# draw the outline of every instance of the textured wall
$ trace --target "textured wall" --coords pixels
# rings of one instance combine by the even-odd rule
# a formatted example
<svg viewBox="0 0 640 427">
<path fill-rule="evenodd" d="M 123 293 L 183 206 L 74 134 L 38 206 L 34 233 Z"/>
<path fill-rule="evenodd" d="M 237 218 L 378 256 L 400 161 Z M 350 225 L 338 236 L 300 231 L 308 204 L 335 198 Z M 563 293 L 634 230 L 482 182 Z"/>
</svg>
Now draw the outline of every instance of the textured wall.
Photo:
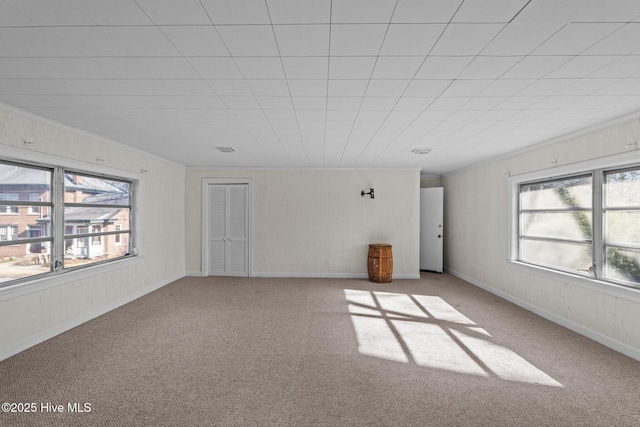
<svg viewBox="0 0 640 427">
<path fill-rule="evenodd" d="M 445 221 L 448 225 L 445 243 L 445 265 L 448 269 L 477 281 L 488 287 L 516 298 L 530 305 L 630 348 L 640 350 L 640 304 L 634 301 L 534 274 L 512 267 L 508 262 L 508 198 L 507 173 L 514 175 L 595 159 L 628 151 L 627 145 L 635 142 L 640 134 L 640 125 L 638 119 L 551 144 L 507 158 L 484 164 L 443 177 L 443 184 L 445 188 Z"/>
<path fill-rule="evenodd" d="M 98 163 L 102 166 L 137 173 L 143 169 L 148 172 L 140 174 L 141 187 L 138 195 L 140 199 L 139 222 L 141 226 L 143 255 L 137 263 L 112 271 L 15 298 L 0 301 L 0 355 L 46 335 L 53 330 L 60 330 L 80 319 L 85 319 L 104 308 L 184 275 L 184 168 L 148 155 L 98 140 L 87 135 L 12 112 L 0 110 L 0 155 L 8 153 L 7 146 L 25 150 L 25 158 L 29 158 L 30 151 L 82 162 L 82 166 L 89 172 Z M 97 163 L 97 157 L 104 160 Z"/>
<path fill-rule="evenodd" d="M 369 243 L 383 242 L 393 244 L 394 276 L 418 276 L 419 270 L 419 170 L 338 170 L 302 169 L 284 170 L 262 169 L 187 169 L 186 189 L 187 219 L 187 242 L 186 269 L 188 273 L 199 274 L 201 270 L 201 196 L 202 178 L 251 178 L 253 190 L 253 262 L 252 270 L 255 275 L 355 275 L 364 276 L 367 272 L 366 262 Z M 375 188 L 375 198 L 361 197 L 360 191 Z"/>
</svg>

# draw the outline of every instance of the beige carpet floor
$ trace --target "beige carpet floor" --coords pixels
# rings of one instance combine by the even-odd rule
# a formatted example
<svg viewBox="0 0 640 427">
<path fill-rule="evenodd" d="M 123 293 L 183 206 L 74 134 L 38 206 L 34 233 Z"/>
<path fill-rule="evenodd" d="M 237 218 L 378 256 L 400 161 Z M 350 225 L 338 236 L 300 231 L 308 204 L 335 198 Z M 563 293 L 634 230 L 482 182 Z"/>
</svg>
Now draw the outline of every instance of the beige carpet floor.
<svg viewBox="0 0 640 427">
<path fill-rule="evenodd" d="M 361 280 L 230 278 L 185 278 L 19 354 L 0 362 L 0 401 L 37 404 L 36 413 L 0 413 L 0 425 L 83 426 L 160 426 L 640 426 L 640 363 L 552 323 L 452 276 L 423 273 L 421 280 L 398 280 L 386 285 Z M 57 405 L 63 405 L 63 412 L 48 412 Z M 85 412 L 70 412 L 74 404 Z"/>
</svg>

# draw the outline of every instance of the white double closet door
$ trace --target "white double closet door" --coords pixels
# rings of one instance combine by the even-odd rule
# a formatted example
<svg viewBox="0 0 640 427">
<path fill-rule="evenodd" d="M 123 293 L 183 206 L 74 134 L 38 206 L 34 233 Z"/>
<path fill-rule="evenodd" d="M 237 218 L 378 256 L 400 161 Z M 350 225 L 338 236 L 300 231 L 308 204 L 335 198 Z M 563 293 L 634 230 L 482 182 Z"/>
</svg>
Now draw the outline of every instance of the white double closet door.
<svg viewBox="0 0 640 427">
<path fill-rule="evenodd" d="M 207 275 L 242 276 L 248 277 L 249 273 L 249 184 L 207 184 L 208 227 L 207 234 Z"/>
</svg>

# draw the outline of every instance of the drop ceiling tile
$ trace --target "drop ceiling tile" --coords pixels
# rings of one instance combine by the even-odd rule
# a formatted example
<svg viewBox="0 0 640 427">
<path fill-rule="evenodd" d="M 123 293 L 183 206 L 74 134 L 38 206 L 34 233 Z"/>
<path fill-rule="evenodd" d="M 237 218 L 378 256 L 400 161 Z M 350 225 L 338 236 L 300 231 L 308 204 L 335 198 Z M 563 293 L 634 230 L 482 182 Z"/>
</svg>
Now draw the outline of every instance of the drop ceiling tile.
<svg viewBox="0 0 640 427">
<path fill-rule="evenodd" d="M 162 31 L 165 35 L 178 50 L 182 56 L 190 57 L 223 56 L 229 56 L 229 52 L 219 36 L 215 27 L 211 26 L 167 26 L 165 27 L 160 27 Z"/>
<path fill-rule="evenodd" d="M 333 24 L 331 28 L 330 53 L 331 56 L 377 56 L 380 50 L 387 29 L 387 25 L 381 24 L 349 24 L 339 25 Z"/>
<path fill-rule="evenodd" d="M 567 95 L 586 96 L 598 91 L 610 85 L 619 81 L 618 79 L 594 79 L 586 78 L 578 81 L 558 91 L 553 95 Z"/>
<path fill-rule="evenodd" d="M 469 99 L 467 103 L 466 103 L 459 108 L 462 110 L 484 110 L 491 109 L 495 108 L 510 98 L 498 96 L 476 96 Z"/>
<path fill-rule="evenodd" d="M 449 23 L 461 4 L 463 0 L 398 0 L 391 23 Z"/>
<path fill-rule="evenodd" d="M 436 99 L 432 97 L 410 97 L 402 96 L 399 100 L 395 106 L 393 111 L 422 111 L 429 107 L 433 102 Z"/>
<path fill-rule="evenodd" d="M 195 79 L 201 77 L 184 58 L 175 57 L 165 58 L 145 58 L 123 57 L 107 57 L 105 58 L 93 58 L 94 61 L 99 64 L 115 76 L 126 79 Z"/>
<path fill-rule="evenodd" d="M 327 99 L 327 110 L 359 110 L 361 106 L 363 100 L 363 96 L 329 96 Z"/>
<path fill-rule="evenodd" d="M 495 107 L 495 109 L 502 110 L 525 110 L 538 103 L 542 101 L 546 97 L 540 96 L 515 96 L 508 98 Z"/>
<path fill-rule="evenodd" d="M 34 26 L 38 24 L 38 23 L 29 17 L 12 6 L 10 6 L 5 2 L 0 2 L 0 27 L 11 27 Z"/>
<path fill-rule="evenodd" d="M 360 97 L 365 95 L 369 81 L 367 80 L 329 80 L 328 85 L 328 96 L 334 96 L 351 97 L 355 96 Z"/>
<path fill-rule="evenodd" d="M 291 96 L 326 96 L 327 92 L 327 80 L 292 80 L 288 82 L 289 89 Z"/>
<path fill-rule="evenodd" d="M 66 0 L 39 2 L 15 0 L 6 0 L 3 2 L 10 6 L 5 6 L 0 11 L 7 13 L 11 16 L 15 16 L 18 20 L 13 25 L 18 25 L 18 22 L 22 22 L 26 25 L 32 25 L 36 23 L 42 26 L 86 25 L 96 25 L 95 21 L 81 11 L 75 4 L 75 2 Z"/>
<path fill-rule="evenodd" d="M 255 96 L 264 96 L 285 97 L 289 97 L 289 92 L 286 81 L 284 79 L 280 80 L 246 80 Z"/>
<path fill-rule="evenodd" d="M 425 56 L 430 53 L 433 47 L 445 28 L 444 24 L 390 24 L 380 53 L 382 55 L 391 55 L 395 56 L 402 55 L 420 55 Z"/>
<path fill-rule="evenodd" d="M 518 56 L 501 57 L 489 56 L 478 56 L 471 62 L 467 68 L 458 75 L 457 79 L 494 79 L 501 76 L 523 58 Z"/>
<path fill-rule="evenodd" d="M 327 104 L 327 99 L 324 97 L 291 97 L 291 101 L 294 107 L 298 110 L 303 109 L 320 110 L 325 111 Z"/>
<path fill-rule="evenodd" d="M 625 79 L 622 79 L 601 89 L 591 95 L 618 96 L 628 96 L 636 94 L 640 89 L 640 79 L 636 78 L 629 78 Z"/>
<path fill-rule="evenodd" d="M 622 24 L 600 23 L 569 23 L 532 52 L 536 55 L 577 55 L 604 38 L 619 28 Z"/>
<path fill-rule="evenodd" d="M 243 77 L 236 65 L 235 60 L 229 57 L 191 57 L 186 58 L 202 78 L 207 79 L 243 79 Z"/>
<path fill-rule="evenodd" d="M 504 24 L 449 24 L 446 29 L 436 44 L 431 53 L 435 55 L 476 55 L 482 51 L 485 47 L 500 31 L 504 26 Z"/>
<path fill-rule="evenodd" d="M 398 97 L 383 97 L 365 96 L 362 102 L 361 109 L 364 110 L 391 111 L 398 99 Z"/>
<path fill-rule="evenodd" d="M 418 56 L 407 57 L 397 56 L 399 57 L 378 57 L 372 77 L 372 79 L 411 79 L 415 76 L 416 72 L 426 58 Z"/>
<path fill-rule="evenodd" d="M 527 56 L 503 74 L 502 78 L 517 79 L 523 78 L 534 79 L 541 78 L 564 64 L 572 59 L 572 56 Z"/>
<path fill-rule="evenodd" d="M 339 110 L 333 109 L 327 111 L 326 116 L 326 121 L 349 121 L 348 128 L 351 128 L 358 115 L 358 112 L 354 110 Z M 344 128 L 346 126 L 339 125 L 340 128 Z"/>
<path fill-rule="evenodd" d="M 172 0 L 136 0 L 136 4 L 140 6 L 148 17 L 157 25 L 207 25 L 211 23 L 199 0 L 181 0 L 179 3 Z"/>
<path fill-rule="evenodd" d="M 408 80 L 370 80 L 368 87 L 367 86 L 366 96 L 379 97 L 394 97 L 398 98 L 404 91 L 410 81 Z"/>
<path fill-rule="evenodd" d="M 418 71 L 415 77 L 417 79 L 455 79 L 468 65 L 475 57 L 473 56 L 437 56 L 429 55 L 426 59 Z"/>
<path fill-rule="evenodd" d="M 149 25 L 153 23 L 136 3 L 129 0 L 112 0 L 108 1 L 100 0 L 84 0 L 80 2 L 73 1 L 74 6 L 93 21 L 96 25 Z"/>
<path fill-rule="evenodd" d="M 286 121 L 297 122 L 297 118 L 293 110 L 289 109 L 281 110 L 272 109 L 268 109 L 263 111 L 268 120 L 272 123 L 275 121 Z M 293 128 L 298 128 L 297 123 L 296 122 Z"/>
<path fill-rule="evenodd" d="M 272 24 L 312 24 L 314 23 L 325 24 L 330 23 L 331 0 L 267 0 L 267 4 Z"/>
<path fill-rule="evenodd" d="M 253 94 L 248 84 L 243 80 L 207 80 L 207 82 L 212 89 L 217 95 L 224 96 L 252 96 Z"/>
<path fill-rule="evenodd" d="M 433 101 L 433 103 L 429 105 L 428 110 L 433 111 L 437 110 L 450 111 L 457 111 L 467 103 L 469 102 L 470 98 L 463 96 L 458 97 L 441 97 Z"/>
<path fill-rule="evenodd" d="M 464 1 L 452 19 L 452 22 L 475 23 L 493 23 L 502 22 L 506 23 L 511 21 L 530 0 L 487 0 L 482 2 L 474 1 Z"/>
<path fill-rule="evenodd" d="M 490 79 L 478 79 L 476 80 L 454 80 L 441 95 L 444 97 L 472 97 L 478 95 L 486 88 L 496 80 Z"/>
<path fill-rule="evenodd" d="M 577 56 L 548 74 L 545 78 L 583 78 L 621 58 L 617 56 Z"/>
<path fill-rule="evenodd" d="M 87 58 L 12 58 L 12 61 L 0 61 L 0 78 L 88 78 L 92 79 L 109 78 L 114 78 L 117 76 L 103 67 L 93 59 Z"/>
<path fill-rule="evenodd" d="M 273 27 L 281 56 L 328 56 L 329 52 L 329 25 L 321 24 L 313 25 L 274 25 Z"/>
<path fill-rule="evenodd" d="M 240 110 L 236 109 L 232 111 L 238 118 L 243 121 L 250 121 L 254 122 L 267 120 L 262 109 L 246 109 Z"/>
<path fill-rule="evenodd" d="M 102 26 L 98 27 L 61 27 L 51 28 L 51 33 L 79 51 L 84 55 L 89 57 L 124 56 L 152 57 L 157 56 L 179 56 L 178 52 L 157 27 L 145 26 L 135 26 L 119 27 Z"/>
<path fill-rule="evenodd" d="M 483 96 L 512 96 L 519 93 L 524 89 L 528 87 L 536 81 L 532 79 L 498 79 L 485 88 L 480 95 Z"/>
<path fill-rule="evenodd" d="M 403 96 L 410 97 L 438 97 L 446 90 L 448 86 L 452 84 L 453 80 L 412 80 L 407 87 Z"/>
<path fill-rule="evenodd" d="M 610 64 L 592 73 L 589 77 L 598 78 L 620 78 L 632 76 L 640 77 L 640 55 L 629 55 L 616 60 Z"/>
<path fill-rule="evenodd" d="M 628 23 L 623 26 L 600 41 L 586 50 L 584 53 L 588 55 L 626 55 L 640 50 L 640 23 Z"/>
<path fill-rule="evenodd" d="M 67 42 L 57 37 L 57 28 L 32 28 L 0 28 L 0 57 L 80 57 L 84 55 Z"/>
<path fill-rule="evenodd" d="M 329 79 L 370 79 L 376 62 L 376 57 L 329 57 Z"/>
<path fill-rule="evenodd" d="M 518 93 L 519 96 L 549 96 L 576 82 L 576 79 L 540 79 L 522 88 Z"/>
<path fill-rule="evenodd" d="M 202 0 L 201 2 L 214 24 L 232 25 L 243 24 L 270 24 L 269 13 L 264 0 Z"/>
<path fill-rule="evenodd" d="M 232 56 L 278 56 L 278 48 L 270 26 L 250 25 L 239 25 L 237 26 L 220 26 L 216 27 L 222 39 Z"/>
<path fill-rule="evenodd" d="M 541 109 L 546 110 L 551 110 L 550 113 L 553 113 L 554 110 L 560 109 L 576 101 L 578 97 L 572 96 L 552 95 L 545 97 L 540 101 L 530 107 L 530 109 L 537 110 Z"/>
<path fill-rule="evenodd" d="M 273 109 L 293 109 L 291 97 L 287 96 L 257 96 L 256 98 L 259 103 L 264 110 Z"/>
<path fill-rule="evenodd" d="M 396 1 L 394 0 L 333 0 L 331 3 L 331 23 L 384 23 L 389 22 L 393 13 Z"/>
<path fill-rule="evenodd" d="M 262 108 L 254 96 L 220 96 L 220 99 L 224 104 L 227 107 L 234 110 L 258 110 Z"/>
<path fill-rule="evenodd" d="M 306 109 L 302 110 L 297 108 L 295 112 L 297 118 L 301 124 L 300 127 L 302 128 L 306 127 L 302 125 L 302 121 L 312 122 L 323 123 L 326 118 L 326 110 L 318 110 Z"/>
<path fill-rule="evenodd" d="M 283 57 L 282 62 L 287 79 L 328 79 L 328 71 L 329 57 Z"/>
<path fill-rule="evenodd" d="M 276 57 L 239 57 L 234 59 L 237 66 L 245 79 L 284 79 L 285 77 L 280 58 Z"/>
<path fill-rule="evenodd" d="M 640 6 L 636 0 L 614 0 L 586 2 L 582 0 L 566 0 L 562 2 L 558 2 L 554 0 L 537 0 L 528 4 L 526 8 L 515 18 L 515 21 L 533 22 L 533 23 L 554 21 L 555 22 L 626 22 L 632 17 L 636 17 L 640 15 Z"/>
</svg>

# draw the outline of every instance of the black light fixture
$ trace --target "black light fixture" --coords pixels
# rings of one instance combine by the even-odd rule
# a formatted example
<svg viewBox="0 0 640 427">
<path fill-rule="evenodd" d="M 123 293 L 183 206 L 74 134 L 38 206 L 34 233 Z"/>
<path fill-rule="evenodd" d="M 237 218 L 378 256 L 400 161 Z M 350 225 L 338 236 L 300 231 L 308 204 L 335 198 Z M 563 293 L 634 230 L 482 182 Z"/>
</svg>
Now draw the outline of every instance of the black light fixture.
<svg viewBox="0 0 640 427">
<path fill-rule="evenodd" d="M 366 195 L 370 195 L 370 198 L 373 199 L 374 199 L 374 189 L 372 188 L 371 187 L 369 192 L 361 191 L 361 196 L 364 197 Z"/>
</svg>

